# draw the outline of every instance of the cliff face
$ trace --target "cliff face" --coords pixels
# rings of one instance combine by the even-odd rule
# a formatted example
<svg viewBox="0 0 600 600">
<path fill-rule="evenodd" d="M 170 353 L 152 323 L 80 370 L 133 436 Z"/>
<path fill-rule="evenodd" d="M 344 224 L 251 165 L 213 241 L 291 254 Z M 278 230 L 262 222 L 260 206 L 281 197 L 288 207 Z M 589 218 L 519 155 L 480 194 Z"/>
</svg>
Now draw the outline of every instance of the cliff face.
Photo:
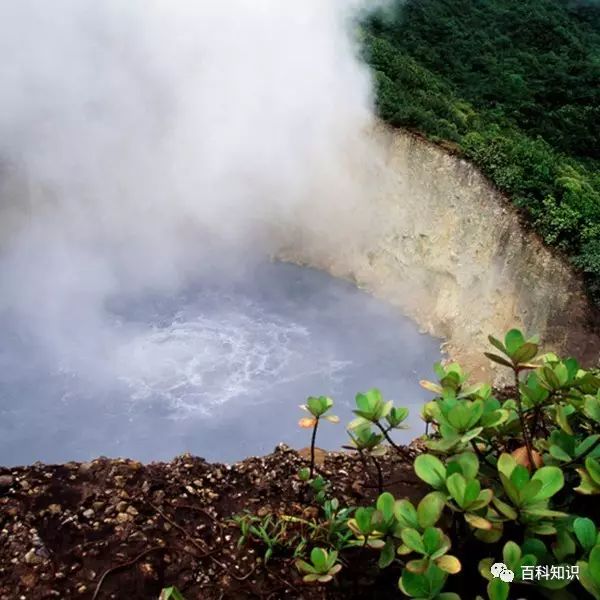
<svg viewBox="0 0 600 600">
<path fill-rule="evenodd" d="M 336 276 L 347 278 L 398 307 L 417 321 L 424 331 L 447 340 L 446 349 L 451 357 L 461 360 L 476 375 L 488 370 L 491 364 L 480 353 L 489 347 L 486 337 L 490 333 L 498 335 L 515 326 L 540 335 L 546 348 L 578 356 L 588 363 L 597 363 L 599 339 L 592 331 L 592 314 L 581 282 L 567 262 L 546 248 L 534 234 L 524 228 L 515 209 L 472 165 L 409 133 L 380 128 L 374 133 L 381 156 L 376 167 L 370 166 L 374 194 L 363 201 L 368 204 L 368 226 L 356 229 L 333 249 L 317 243 L 307 244 L 306 236 L 286 246 L 280 257 L 324 269 Z"/>
</svg>

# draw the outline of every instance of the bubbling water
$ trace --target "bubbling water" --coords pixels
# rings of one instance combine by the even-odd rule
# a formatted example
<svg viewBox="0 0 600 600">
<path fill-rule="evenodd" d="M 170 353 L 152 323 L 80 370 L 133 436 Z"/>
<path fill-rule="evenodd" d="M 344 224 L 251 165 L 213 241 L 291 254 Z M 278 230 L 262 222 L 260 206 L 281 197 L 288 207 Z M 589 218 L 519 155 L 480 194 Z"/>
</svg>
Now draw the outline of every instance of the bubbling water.
<svg viewBox="0 0 600 600">
<path fill-rule="evenodd" d="M 309 395 L 329 394 L 336 402 L 336 414 L 349 421 L 354 393 L 378 385 L 386 396 L 416 409 L 425 397 L 416 382 L 430 373 L 432 363 L 439 358 L 438 341 L 419 334 L 415 325 L 389 307 L 348 284 L 314 270 L 281 263 L 264 263 L 243 279 L 228 282 L 206 279 L 174 296 L 158 295 L 113 298 L 109 311 L 112 318 L 107 335 L 71 352 L 52 358 L 31 339 L 27 339 L 7 321 L 1 324 L 0 361 L 0 393 L 4 401 L 0 410 L 0 464 L 15 464 L 41 460 L 47 462 L 90 458 L 99 455 L 128 456 L 145 460 L 167 459 L 186 450 L 213 460 L 229 461 L 270 451 L 280 441 L 298 447 L 307 445 L 306 432 L 297 428 L 298 406 Z M 323 427 L 318 440 L 321 447 L 336 448 L 346 439 L 342 425 Z M 421 432 L 418 428 L 404 434 L 405 442 Z M 418 423 L 418 410 L 413 410 L 412 424 Z"/>
<path fill-rule="evenodd" d="M 236 399 L 252 397 L 255 404 L 274 385 L 289 383 L 313 376 L 322 377 L 334 382 L 337 373 L 350 366 L 352 361 L 339 361 L 331 358 L 324 362 L 318 357 L 310 357 L 311 333 L 307 326 L 268 312 L 249 298 L 242 296 L 222 296 L 212 291 L 199 294 L 191 305 L 177 312 L 171 322 L 143 331 L 118 350 L 118 355 L 129 358 L 122 378 L 131 391 L 131 402 L 140 402 L 157 400 L 173 411 L 173 418 L 184 418 L 192 412 L 210 416 L 216 408 Z M 204 314 L 196 315 L 198 305 L 204 306 Z"/>
</svg>

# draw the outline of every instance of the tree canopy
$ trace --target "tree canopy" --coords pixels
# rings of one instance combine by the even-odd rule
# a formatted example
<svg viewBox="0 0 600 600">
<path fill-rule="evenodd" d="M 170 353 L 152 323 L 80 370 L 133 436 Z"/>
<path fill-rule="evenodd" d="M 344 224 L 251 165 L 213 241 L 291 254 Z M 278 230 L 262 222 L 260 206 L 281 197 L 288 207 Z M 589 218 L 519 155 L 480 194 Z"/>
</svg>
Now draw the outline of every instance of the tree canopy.
<svg viewBox="0 0 600 600">
<path fill-rule="evenodd" d="M 600 2 L 593 0 L 406 0 L 380 10 L 363 25 L 364 56 L 373 69 L 377 87 L 377 107 L 381 117 L 391 124 L 418 130 L 436 141 L 445 140 L 470 159 L 527 214 L 546 242 L 565 250 L 584 273 L 592 296 L 600 302 Z"/>
</svg>

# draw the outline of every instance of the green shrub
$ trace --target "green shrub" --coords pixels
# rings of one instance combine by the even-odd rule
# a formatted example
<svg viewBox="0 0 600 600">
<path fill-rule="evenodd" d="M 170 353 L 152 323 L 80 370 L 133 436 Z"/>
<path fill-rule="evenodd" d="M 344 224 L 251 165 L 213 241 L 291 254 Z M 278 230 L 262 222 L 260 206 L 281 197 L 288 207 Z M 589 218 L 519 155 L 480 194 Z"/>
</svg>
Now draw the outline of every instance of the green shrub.
<svg viewBox="0 0 600 600">
<path fill-rule="evenodd" d="M 398 0 L 364 22 L 361 38 L 364 57 L 373 70 L 377 93 L 376 102 L 379 115 L 392 125 L 418 130 L 434 141 L 446 140 L 476 164 L 526 214 L 548 244 L 557 246 L 571 255 L 574 265 L 582 270 L 592 297 L 600 303 L 600 76 L 600 9 L 597 4 L 548 0 L 512 0 L 508 2 L 464 0 L 449 2 L 438 0 Z"/>
<path fill-rule="evenodd" d="M 511 593 L 526 593 L 527 586 L 551 597 L 560 588 L 579 595 L 583 590 L 600 600 L 600 535 L 597 522 L 590 517 L 595 507 L 585 499 L 600 493 L 600 380 L 594 372 L 583 370 L 574 358 L 562 359 L 552 353 L 540 354 L 537 337 L 528 338 L 514 328 L 501 340 L 489 336 L 493 350 L 485 355 L 511 372 L 515 383 L 511 397 L 500 401 L 488 384 L 469 384 L 467 375 L 458 364 L 435 365 L 438 382 L 422 381 L 421 385 L 436 396 L 421 411 L 431 430 L 423 438 L 427 450 L 414 460 L 415 474 L 432 489 L 416 505 L 407 499 L 397 499 L 384 490 L 371 506 L 340 508 L 338 500 L 329 498 L 326 486 L 318 500 L 320 515 L 304 532 L 302 543 L 290 537 L 290 549 L 298 559 L 297 565 L 306 582 L 327 583 L 340 569 L 351 549 L 361 547 L 367 554 L 361 554 L 365 572 L 375 567 L 397 571 L 399 589 L 409 598 L 448 600 L 461 599 L 456 590 L 464 590 L 464 600 L 472 598 L 476 587 L 491 600 L 506 600 Z M 356 396 L 355 418 L 348 426 L 353 448 L 363 459 L 401 450 L 391 434 L 402 426 L 409 412 L 385 400 L 377 389 Z M 535 568 L 563 571 L 578 568 L 578 578 L 530 580 Z M 489 556 L 479 561 L 480 585 L 472 581 L 468 565 L 480 554 Z M 501 561 L 512 573 L 509 579 L 494 578 L 490 566 Z M 316 412 L 321 416 L 332 407 L 328 400 Z M 291 523 L 303 520 L 283 515 L 277 521 Z M 315 478 L 305 473 L 304 485 L 313 485 Z M 250 537 L 248 528 L 241 530 L 244 540 Z M 261 542 L 261 535 L 254 535 L 254 541 Z M 304 560 L 310 550 L 311 563 Z"/>
</svg>

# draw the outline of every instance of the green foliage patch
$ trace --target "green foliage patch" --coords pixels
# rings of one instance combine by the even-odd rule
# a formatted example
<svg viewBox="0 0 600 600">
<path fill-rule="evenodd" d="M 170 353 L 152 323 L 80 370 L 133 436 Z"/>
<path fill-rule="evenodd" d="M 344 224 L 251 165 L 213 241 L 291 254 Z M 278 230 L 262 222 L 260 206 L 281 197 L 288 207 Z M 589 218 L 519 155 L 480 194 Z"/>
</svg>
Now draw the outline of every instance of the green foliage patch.
<svg viewBox="0 0 600 600">
<path fill-rule="evenodd" d="M 492 350 L 485 355 L 511 372 L 515 385 L 512 397 L 499 401 L 488 383 L 469 384 L 467 375 L 457 363 L 435 365 L 436 381 L 421 381 L 421 385 L 436 396 L 423 406 L 422 415 L 429 426 L 423 440 L 426 450 L 413 461 L 416 475 L 431 489 L 416 504 L 387 492 L 377 460 L 386 453 L 402 451 L 392 438 L 393 431 L 400 428 L 408 413 L 374 389 L 356 395 L 355 419 L 347 425 L 352 449 L 357 452 L 368 475 L 375 466 L 381 492 L 373 505 L 342 508 L 313 462 L 296 476 L 304 487 L 300 499 L 318 508 L 318 517 L 311 521 L 285 515 L 258 517 L 247 514 L 234 519 L 240 528 L 240 544 L 255 543 L 266 549 L 265 559 L 292 556 L 306 584 L 330 584 L 346 564 L 356 568 L 358 555 L 361 571 L 393 569 L 398 573 L 398 588 L 406 597 L 423 600 L 459 600 L 473 597 L 505 600 L 512 594 L 528 596 L 532 590 L 545 597 L 575 598 L 585 592 L 600 600 L 600 532 L 593 508 L 585 499 L 600 493 L 600 379 L 595 372 L 583 370 L 574 358 L 563 359 L 552 353 L 540 354 L 539 340 L 513 328 L 500 340 L 490 335 Z M 328 397 L 304 405 L 311 414 L 312 446 L 315 442 L 316 424 L 334 405 Z M 536 568 L 576 570 L 577 576 L 531 580 L 525 573 Z M 495 577 L 491 565 L 501 561 L 512 573 L 509 579 Z M 488 556 L 479 561 L 480 583 L 472 580 L 473 556 Z M 295 534 L 280 535 L 296 523 L 303 525 Z"/>
<path fill-rule="evenodd" d="M 368 20 L 362 28 L 363 53 L 373 72 L 377 90 L 377 106 L 380 116 L 392 125 L 417 130 L 435 141 L 450 141 L 456 149 L 474 162 L 528 217 L 547 243 L 565 250 L 584 274 L 593 298 L 600 300 L 600 3 L 560 0 L 453 0 L 408 0 L 389 7 Z"/>
</svg>

